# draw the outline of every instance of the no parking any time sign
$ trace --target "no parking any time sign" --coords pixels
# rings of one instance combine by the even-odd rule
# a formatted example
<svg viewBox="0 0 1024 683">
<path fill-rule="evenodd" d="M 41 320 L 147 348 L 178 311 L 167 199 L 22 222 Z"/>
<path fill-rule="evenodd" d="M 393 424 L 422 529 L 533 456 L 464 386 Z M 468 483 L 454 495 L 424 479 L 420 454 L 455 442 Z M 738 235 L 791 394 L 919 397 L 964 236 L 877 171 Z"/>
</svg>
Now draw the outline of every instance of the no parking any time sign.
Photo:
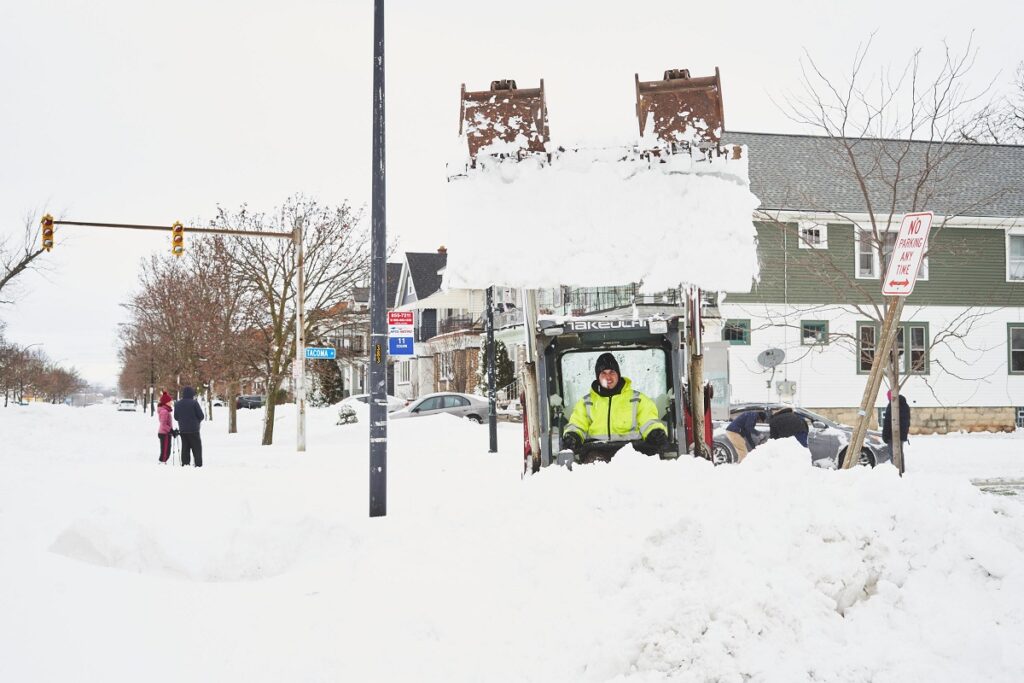
<svg viewBox="0 0 1024 683">
<path fill-rule="evenodd" d="M 933 216 L 933 212 L 910 213 L 904 216 L 891 256 L 882 286 L 882 294 L 888 296 L 908 296 L 913 291 L 927 245 L 927 240 Z"/>
</svg>

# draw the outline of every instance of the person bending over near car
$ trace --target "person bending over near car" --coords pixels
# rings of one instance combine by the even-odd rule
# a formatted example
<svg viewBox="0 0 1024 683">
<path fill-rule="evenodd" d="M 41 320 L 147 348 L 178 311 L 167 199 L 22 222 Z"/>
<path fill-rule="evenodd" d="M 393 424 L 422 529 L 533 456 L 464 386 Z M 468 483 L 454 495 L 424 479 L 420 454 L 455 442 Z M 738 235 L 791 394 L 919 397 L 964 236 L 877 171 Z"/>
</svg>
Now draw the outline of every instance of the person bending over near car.
<svg viewBox="0 0 1024 683">
<path fill-rule="evenodd" d="M 746 411 L 737 416 L 726 428 L 726 436 L 734 448 L 737 454 L 737 462 L 742 462 L 750 450 L 754 449 L 759 443 L 755 427 L 758 422 L 767 422 L 767 414 L 763 411 Z"/>
<path fill-rule="evenodd" d="M 806 420 L 797 414 L 789 407 L 784 407 L 775 411 L 769 421 L 769 439 L 785 439 L 792 436 L 796 438 L 802 446 L 807 447 L 808 433 L 809 428 Z"/>
<path fill-rule="evenodd" d="M 622 445 L 630 441 L 643 440 L 635 447 L 642 452 L 652 455 L 659 452 L 668 440 L 667 429 L 658 417 L 656 405 L 649 397 L 632 388 L 631 379 L 621 376 L 618 363 L 611 353 L 605 353 L 599 356 L 595 364 L 595 379 L 588 394 L 577 402 L 563 434 L 563 444 L 579 456 L 580 462 L 592 462 L 597 459 L 609 460 L 614 451 L 586 447 L 596 442 L 617 442 Z"/>
<path fill-rule="evenodd" d="M 175 403 L 174 412 L 174 417 L 179 426 L 179 435 L 182 441 L 181 448 L 181 460 L 183 466 L 188 466 L 190 462 L 190 454 L 194 454 L 195 466 L 202 467 L 202 445 L 200 435 L 200 423 L 204 420 L 205 416 L 199 403 L 195 398 L 197 392 L 191 387 L 185 387 L 182 392 L 182 398 Z"/>
</svg>

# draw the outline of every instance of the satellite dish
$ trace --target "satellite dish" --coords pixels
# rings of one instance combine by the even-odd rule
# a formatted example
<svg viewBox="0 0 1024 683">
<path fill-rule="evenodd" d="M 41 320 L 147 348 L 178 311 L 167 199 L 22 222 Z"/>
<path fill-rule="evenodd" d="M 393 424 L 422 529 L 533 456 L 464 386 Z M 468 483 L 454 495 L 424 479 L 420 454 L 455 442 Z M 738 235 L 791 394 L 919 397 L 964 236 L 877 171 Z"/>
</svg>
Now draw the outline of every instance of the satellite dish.
<svg viewBox="0 0 1024 683">
<path fill-rule="evenodd" d="M 782 349 L 776 348 L 769 348 L 762 352 L 757 356 L 757 360 L 760 365 L 766 368 L 773 368 L 782 363 L 785 358 L 785 353 Z"/>
</svg>

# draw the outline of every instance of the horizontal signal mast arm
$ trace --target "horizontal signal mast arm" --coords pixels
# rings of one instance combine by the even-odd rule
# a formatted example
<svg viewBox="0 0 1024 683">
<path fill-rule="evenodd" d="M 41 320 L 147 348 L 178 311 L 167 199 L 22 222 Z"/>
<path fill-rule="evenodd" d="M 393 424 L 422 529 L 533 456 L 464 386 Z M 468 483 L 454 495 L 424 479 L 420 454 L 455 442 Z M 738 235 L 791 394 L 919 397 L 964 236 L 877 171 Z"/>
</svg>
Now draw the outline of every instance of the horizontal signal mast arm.
<svg viewBox="0 0 1024 683">
<path fill-rule="evenodd" d="M 192 233 L 235 235 L 253 237 L 270 237 L 288 239 L 293 239 L 295 235 L 291 232 L 254 231 L 208 228 L 184 227 L 186 231 Z M 124 229 L 168 231 L 172 230 L 172 226 L 162 226 L 112 223 L 84 222 L 80 221 L 53 220 L 53 225 L 65 225 L 89 227 L 100 227 Z"/>
</svg>

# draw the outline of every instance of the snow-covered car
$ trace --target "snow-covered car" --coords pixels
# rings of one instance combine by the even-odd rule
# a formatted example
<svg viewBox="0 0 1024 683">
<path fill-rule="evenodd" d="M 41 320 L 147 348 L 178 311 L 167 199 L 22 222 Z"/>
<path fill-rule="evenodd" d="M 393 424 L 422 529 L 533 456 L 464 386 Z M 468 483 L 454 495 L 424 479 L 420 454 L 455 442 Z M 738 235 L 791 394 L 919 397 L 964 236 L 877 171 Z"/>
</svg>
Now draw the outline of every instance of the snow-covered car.
<svg viewBox="0 0 1024 683">
<path fill-rule="evenodd" d="M 137 411 L 137 405 L 135 400 L 131 399 L 123 399 L 119 401 L 117 409 L 119 411 Z"/>
<path fill-rule="evenodd" d="M 813 465 L 826 468 L 837 468 L 842 466 L 853 429 L 850 425 L 839 424 L 823 416 L 802 408 L 794 407 L 793 411 L 808 423 L 808 447 Z M 891 451 L 882 438 L 881 431 L 867 430 L 859 459 L 860 464 L 873 466 L 891 460 Z M 714 430 L 714 441 L 712 447 L 712 457 L 716 464 L 737 462 L 737 455 L 722 426 Z M 733 418 L 746 411 L 766 411 L 770 414 L 784 406 L 780 403 L 747 403 L 730 405 L 730 414 Z M 758 422 L 755 428 L 761 443 L 768 439 L 769 429 L 767 422 Z"/>
<path fill-rule="evenodd" d="M 487 418 L 489 410 L 488 401 L 479 396 L 468 394 L 452 392 L 440 392 L 426 395 L 414 400 L 406 407 L 391 414 L 390 419 L 396 419 L 448 413 L 480 423 Z"/>
<path fill-rule="evenodd" d="M 391 413 L 400 410 L 409 404 L 408 400 L 399 398 L 391 395 L 386 395 L 388 407 L 388 412 Z M 341 401 L 339 405 L 350 405 L 356 402 L 369 406 L 370 394 L 363 393 L 350 396 Z"/>
</svg>

